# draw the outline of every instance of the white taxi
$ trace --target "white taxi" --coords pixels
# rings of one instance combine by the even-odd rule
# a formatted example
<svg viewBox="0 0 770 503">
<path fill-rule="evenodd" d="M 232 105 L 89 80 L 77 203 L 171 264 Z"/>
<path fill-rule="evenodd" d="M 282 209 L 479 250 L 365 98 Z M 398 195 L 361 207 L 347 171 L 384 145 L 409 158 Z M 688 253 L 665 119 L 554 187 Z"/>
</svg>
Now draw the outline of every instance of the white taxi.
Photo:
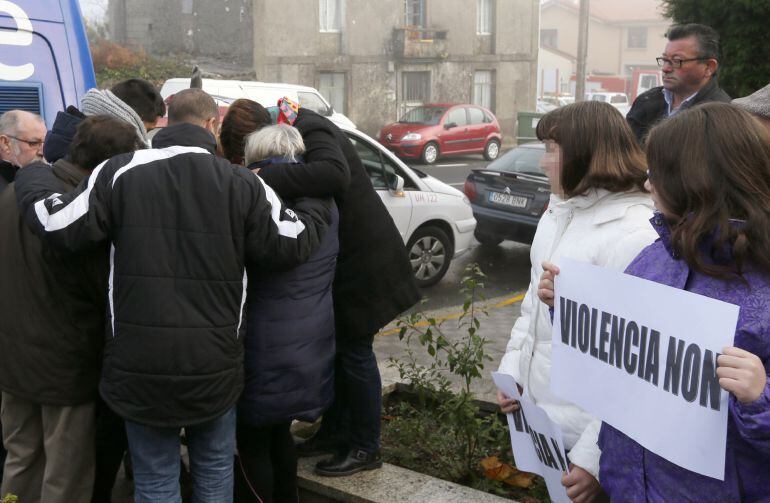
<svg viewBox="0 0 770 503">
<path fill-rule="evenodd" d="M 462 192 L 416 169 L 411 168 L 375 140 L 358 130 L 342 127 L 359 155 L 376 191 L 383 201 L 406 245 L 417 284 L 421 287 L 431 286 L 439 281 L 445 274 L 453 258 L 469 249 L 476 223 L 469 200 Z"/>
</svg>

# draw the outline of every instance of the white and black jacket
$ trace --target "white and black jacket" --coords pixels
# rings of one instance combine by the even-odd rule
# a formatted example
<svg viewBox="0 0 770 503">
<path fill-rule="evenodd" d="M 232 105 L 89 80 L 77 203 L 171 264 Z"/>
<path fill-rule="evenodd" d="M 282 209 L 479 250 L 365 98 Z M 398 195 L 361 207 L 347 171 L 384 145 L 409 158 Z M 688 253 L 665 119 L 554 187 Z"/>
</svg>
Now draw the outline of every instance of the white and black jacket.
<svg viewBox="0 0 770 503">
<path fill-rule="evenodd" d="M 195 425 L 219 417 L 236 403 L 243 386 L 243 310 L 246 293 L 246 263 L 269 269 L 284 269 L 306 261 L 320 243 L 320 236 L 330 221 L 331 202 L 317 199 L 297 200 L 294 211 L 285 208 L 273 190 L 248 170 L 214 156 L 215 137 L 199 126 L 181 124 L 168 127 L 154 137 L 155 148 L 117 156 L 102 164 L 75 191 L 62 195 L 48 165 L 38 164 L 25 168 L 16 179 L 17 200 L 29 224 L 51 244 L 76 252 L 103 241 L 111 242 L 106 339 L 100 394 L 116 413 L 131 421 L 155 426 L 172 427 Z"/>
</svg>

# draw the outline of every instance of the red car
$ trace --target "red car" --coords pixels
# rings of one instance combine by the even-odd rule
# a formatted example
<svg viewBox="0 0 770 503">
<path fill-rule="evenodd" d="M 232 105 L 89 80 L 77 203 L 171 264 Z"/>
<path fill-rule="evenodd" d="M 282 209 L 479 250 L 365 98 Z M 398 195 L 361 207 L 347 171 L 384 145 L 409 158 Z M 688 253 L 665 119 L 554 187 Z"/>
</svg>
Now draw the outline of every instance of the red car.
<svg viewBox="0 0 770 503">
<path fill-rule="evenodd" d="M 418 159 L 425 164 L 433 164 L 441 156 L 456 154 L 481 153 L 489 161 L 496 159 L 500 152 L 501 135 L 498 121 L 490 111 L 480 106 L 467 104 L 456 105 L 450 104 L 427 104 L 409 110 L 397 123 L 389 124 L 380 131 L 379 142 L 400 157 L 408 159 Z"/>
</svg>

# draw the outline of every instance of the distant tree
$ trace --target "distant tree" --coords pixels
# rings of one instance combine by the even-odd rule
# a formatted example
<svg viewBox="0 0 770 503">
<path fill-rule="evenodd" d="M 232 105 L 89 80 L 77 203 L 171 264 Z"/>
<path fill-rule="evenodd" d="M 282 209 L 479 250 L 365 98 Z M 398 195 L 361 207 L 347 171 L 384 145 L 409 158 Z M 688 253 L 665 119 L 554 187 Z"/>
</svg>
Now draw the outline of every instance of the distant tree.
<svg viewBox="0 0 770 503">
<path fill-rule="evenodd" d="M 719 75 L 720 86 L 734 98 L 745 96 L 770 83 L 770 42 L 767 38 L 770 21 L 770 0 L 662 0 L 667 16 L 677 23 L 699 23 L 711 26 L 719 33 L 721 53 Z"/>
</svg>

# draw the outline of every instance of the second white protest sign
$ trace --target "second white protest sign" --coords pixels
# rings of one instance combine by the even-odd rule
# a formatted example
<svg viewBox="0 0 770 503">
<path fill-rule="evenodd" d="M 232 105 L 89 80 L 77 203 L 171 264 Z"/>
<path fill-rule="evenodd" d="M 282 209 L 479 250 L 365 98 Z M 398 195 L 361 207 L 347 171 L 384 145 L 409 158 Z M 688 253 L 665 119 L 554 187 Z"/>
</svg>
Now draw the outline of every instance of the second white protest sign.
<svg viewBox="0 0 770 503">
<path fill-rule="evenodd" d="M 519 400 L 520 408 L 516 411 L 507 415 L 513 454 L 517 469 L 540 475 L 544 478 L 552 503 L 569 503 L 565 488 L 561 483 L 562 475 L 569 472 L 567 455 L 563 445 L 562 435 L 559 426 L 552 422 L 546 412 L 527 398 L 520 395 L 517 389 L 517 384 L 512 376 L 494 371 L 492 376 L 496 386 L 508 396 Z"/>
</svg>

